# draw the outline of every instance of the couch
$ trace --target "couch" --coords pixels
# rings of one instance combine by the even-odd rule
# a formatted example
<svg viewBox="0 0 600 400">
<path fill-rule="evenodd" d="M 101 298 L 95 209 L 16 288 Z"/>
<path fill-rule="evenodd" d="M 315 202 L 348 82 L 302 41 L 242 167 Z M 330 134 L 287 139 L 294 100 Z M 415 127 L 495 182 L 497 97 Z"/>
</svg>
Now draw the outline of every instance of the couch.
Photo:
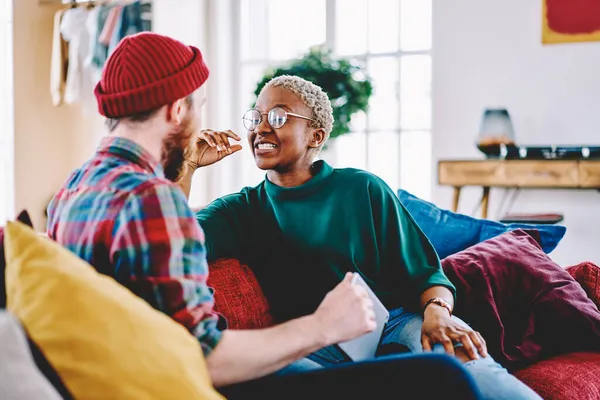
<svg viewBox="0 0 600 400">
<path fill-rule="evenodd" d="M 511 372 L 547 400 L 600 400 L 600 352 L 578 351 L 558 355 L 538 361 L 528 366 Z M 275 322 L 269 311 L 269 303 L 251 269 L 236 259 L 219 259 L 210 264 L 209 284 L 215 291 L 215 308 L 227 321 L 230 328 L 241 329 L 256 329 L 272 326 Z M 600 298 L 600 287 L 595 284 L 600 282 L 600 268 L 592 263 L 583 263 L 566 269 L 570 275 L 579 282 L 591 298 L 597 302 Z"/>
<path fill-rule="evenodd" d="M 571 399 L 600 399 L 600 353 L 595 351 L 571 351 L 543 358 L 521 368 L 516 368 L 510 371 L 546 399 L 556 400 Z M 209 284 L 215 291 L 215 309 L 225 317 L 230 328 L 256 329 L 274 325 L 275 321 L 269 310 L 268 301 L 251 269 L 236 259 L 223 259 L 211 262 Z M 594 301 L 597 307 L 600 301 L 600 268 L 592 263 L 583 263 L 565 269 L 568 273 L 581 287 L 590 299 Z M 33 343 L 30 342 L 36 363 L 56 389 L 62 386 L 60 380 L 49 365 L 40 365 L 41 362 L 46 362 Z M 557 235 L 561 236 L 565 233 L 559 229 L 552 231 L 546 231 L 546 242 L 541 247 L 551 251 L 558 243 Z M 489 230 L 493 228 L 496 236 L 510 230 L 486 222 L 486 229 L 481 229 L 481 236 L 486 230 L 489 238 Z M 4 260 L 3 248 L 1 244 L 2 229 L 0 229 L 0 262 Z M 473 248 L 473 243 L 463 243 L 463 247 Z M 474 224 L 474 222 L 462 219 L 461 224 Z M 472 239 L 476 242 L 485 241 L 486 237 Z M 64 399 L 69 397 L 62 390 L 58 390 Z M 4 293 L 0 293 L 0 303 L 4 303 Z M 413 215 L 417 214 L 413 208 Z M 453 249 L 449 252 L 461 250 Z M 448 226 L 447 219 L 444 224 Z"/>
</svg>

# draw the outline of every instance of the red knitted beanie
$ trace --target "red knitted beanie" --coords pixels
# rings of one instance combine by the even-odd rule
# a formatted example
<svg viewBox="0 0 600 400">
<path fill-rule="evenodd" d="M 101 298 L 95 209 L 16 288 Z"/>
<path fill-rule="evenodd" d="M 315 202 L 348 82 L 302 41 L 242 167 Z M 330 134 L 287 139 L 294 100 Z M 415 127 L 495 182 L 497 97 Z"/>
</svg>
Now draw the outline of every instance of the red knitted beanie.
<svg viewBox="0 0 600 400">
<path fill-rule="evenodd" d="M 125 37 L 115 49 L 105 64 L 100 82 L 96 85 L 95 94 L 100 114 L 109 118 L 122 118 L 154 110 L 188 96 L 201 86 L 208 79 L 209 71 L 198 48 L 186 45 L 174 39 L 153 33 L 145 32 Z"/>
</svg>

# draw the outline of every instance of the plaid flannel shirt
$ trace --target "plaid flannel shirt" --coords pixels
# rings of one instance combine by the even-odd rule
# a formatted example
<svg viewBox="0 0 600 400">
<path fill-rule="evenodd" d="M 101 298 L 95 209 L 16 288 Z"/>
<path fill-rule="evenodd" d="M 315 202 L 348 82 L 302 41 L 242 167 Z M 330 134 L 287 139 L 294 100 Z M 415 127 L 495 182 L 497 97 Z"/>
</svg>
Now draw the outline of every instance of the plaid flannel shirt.
<svg viewBox="0 0 600 400">
<path fill-rule="evenodd" d="M 221 331 L 217 328 L 218 316 L 213 310 L 213 295 L 207 284 L 208 269 L 204 244 L 204 234 L 188 205 L 184 193 L 174 184 L 165 178 L 162 167 L 142 148 L 133 142 L 125 139 L 108 137 L 103 140 L 94 157 L 71 175 L 48 207 L 48 235 L 62 245 L 89 263 L 99 272 L 111 276 L 154 307 L 183 325 L 198 338 L 206 355 L 215 347 L 221 336 Z"/>
</svg>

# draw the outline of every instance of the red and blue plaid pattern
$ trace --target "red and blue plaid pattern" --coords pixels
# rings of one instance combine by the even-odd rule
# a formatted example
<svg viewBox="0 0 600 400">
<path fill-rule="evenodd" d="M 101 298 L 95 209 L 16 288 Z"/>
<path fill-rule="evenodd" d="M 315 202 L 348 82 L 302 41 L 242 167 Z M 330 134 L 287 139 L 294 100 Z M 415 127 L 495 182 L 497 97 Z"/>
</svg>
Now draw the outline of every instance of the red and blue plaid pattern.
<svg viewBox="0 0 600 400">
<path fill-rule="evenodd" d="M 62 245 L 89 263 L 101 273 L 111 276 L 147 302 L 183 325 L 198 338 L 205 354 L 209 353 L 216 345 L 222 334 L 217 327 L 218 317 L 213 310 L 213 295 L 207 284 L 208 269 L 204 244 L 204 234 L 188 205 L 184 193 L 174 184 L 165 178 L 162 167 L 140 146 L 126 139 L 109 137 L 103 140 L 94 157 L 73 173 L 48 207 L 48 235 Z"/>
</svg>

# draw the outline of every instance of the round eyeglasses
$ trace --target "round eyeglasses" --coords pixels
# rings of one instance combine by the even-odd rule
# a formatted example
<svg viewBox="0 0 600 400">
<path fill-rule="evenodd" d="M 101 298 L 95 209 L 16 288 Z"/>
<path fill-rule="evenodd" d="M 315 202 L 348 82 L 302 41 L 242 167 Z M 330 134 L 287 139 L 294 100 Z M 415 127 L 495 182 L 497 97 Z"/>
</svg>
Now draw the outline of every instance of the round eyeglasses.
<svg viewBox="0 0 600 400">
<path fill-rule="evenodd" d="M 281 128 L 287 121 L 289 117 L 293 117 L 300 118 L 311 121 L 315 121 L 312 118 L 289 112 L 280 107 L 275 107 L 266 114 L 261 114 L 258 110 L 254 109 L 248 110 L 244 115 L 242 119 L 245 128 L 250 131 L 254 131 L 259 126 L 263 119 L 263 115 L 267 115 L 267 120 L 270 126 L 275 129 Z"/>
</svg>

